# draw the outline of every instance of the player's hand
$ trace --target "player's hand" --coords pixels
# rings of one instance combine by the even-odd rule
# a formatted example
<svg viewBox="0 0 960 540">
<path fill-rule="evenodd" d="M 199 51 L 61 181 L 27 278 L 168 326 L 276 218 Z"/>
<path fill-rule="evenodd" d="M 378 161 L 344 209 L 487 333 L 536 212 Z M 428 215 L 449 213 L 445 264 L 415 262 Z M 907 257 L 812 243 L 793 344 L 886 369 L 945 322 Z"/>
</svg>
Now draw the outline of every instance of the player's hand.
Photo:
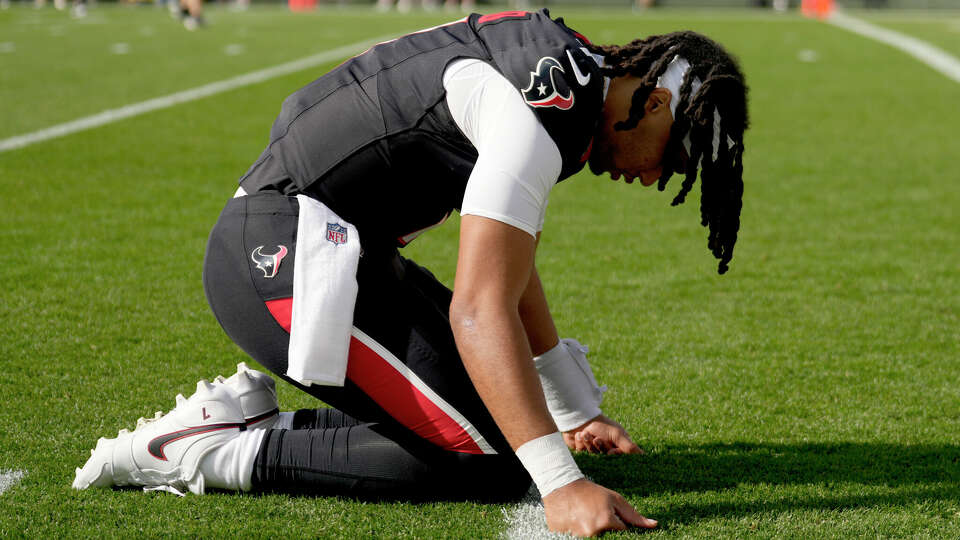
<svg viewBox="0 0 960 540">
<path fill-rule="evenodd" d="M 570 533 L 582 537 L 590 537 L 609 530 L 625 530 L 631 526 L 640 527 L 649 529 L 657 527 L 657 521 L 643 517 L 619 494 L 585 479 L 580 479 L 550 493 L 543 500 L 548 528 L 555 532 Z"/>
<path fill-rule="evenodd" d="M 569 448 L 574 451 L 582 451 L 612 455 L 623 454 L 644 454 L 643 450 L 632 440 L 624 428 L 617 422 L 602 415 L 600 415 L 577 428 L 563 433 L 564 440 Z"/>
</svg>

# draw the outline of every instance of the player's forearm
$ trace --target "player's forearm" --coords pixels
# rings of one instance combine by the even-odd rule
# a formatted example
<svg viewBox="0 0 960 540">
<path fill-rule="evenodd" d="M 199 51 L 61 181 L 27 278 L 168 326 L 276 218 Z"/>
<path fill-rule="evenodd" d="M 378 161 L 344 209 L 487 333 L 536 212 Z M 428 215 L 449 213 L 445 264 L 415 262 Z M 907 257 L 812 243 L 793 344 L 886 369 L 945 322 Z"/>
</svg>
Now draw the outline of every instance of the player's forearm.
<svg viewBox="0 0 960 540">
<path fill-rule="evenodd" d="M 451 324 L 458 348 L 465 366 L 481 398 L 513 449 L 531 440 L 558 431 L 548 411 L 538 376 L 534 366 L 526 334 L 517 309 L 509 306 L 485 306 L 481 304 L 455 304 L 451 308 Z"/>
<path fill-rule="evenodd" d="M 531 273 L 529 281 L 519 302 L 519 313 L 533 355 L 538 356 L 558 345 L 559 338 L 555 325 L 549 310 L 544 290 L 535 267 Z"/>
</svg>

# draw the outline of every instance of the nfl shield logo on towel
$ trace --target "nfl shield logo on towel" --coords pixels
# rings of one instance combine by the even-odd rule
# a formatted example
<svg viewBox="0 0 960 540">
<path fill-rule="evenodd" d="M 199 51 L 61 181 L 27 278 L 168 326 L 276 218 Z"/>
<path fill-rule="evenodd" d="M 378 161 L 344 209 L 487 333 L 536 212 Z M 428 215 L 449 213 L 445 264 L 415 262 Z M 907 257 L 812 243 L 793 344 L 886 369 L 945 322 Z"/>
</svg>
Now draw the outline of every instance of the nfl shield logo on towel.
<svg viewBox="0 0 960 540">
<path fill-rule="evenodd" d="M 327 223 L 327 230 L 326 239 L 330 242 L 336 245 L 344 244 L 348 241 L 347 234 L 347 228 L 337 223 Z"/>
</svg>

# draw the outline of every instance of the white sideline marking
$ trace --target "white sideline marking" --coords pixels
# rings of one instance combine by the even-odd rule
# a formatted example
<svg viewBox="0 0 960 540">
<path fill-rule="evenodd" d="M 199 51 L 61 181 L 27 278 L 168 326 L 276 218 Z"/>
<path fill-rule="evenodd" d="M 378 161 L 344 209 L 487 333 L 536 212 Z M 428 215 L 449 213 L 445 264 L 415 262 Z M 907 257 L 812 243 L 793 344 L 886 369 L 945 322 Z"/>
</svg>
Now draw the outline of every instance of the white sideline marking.
<svg viewBox="0 0 960 540">
<path fill-rule="evenodd" d="M 25 475 L 27 471 L 17 470 L 0 470 L 0 495 L 1 495 L 20 481 Z"/>
<path fill-rule="evenodd" d="M 501 509 L 506 523 L 506 529 L 501 537 L 505 540 L 551 540 L 575 538 L 571 535 L 551 532 L 547 527 L 543 506 L 540 495 L 535 486 L 531 486 L 530 490 L 518 504 L 511 507 Z"/>
<path fill-rule="evenodd" d="M 29 133 L 0 140 L 0 152 L 21 148 L 43 141 L 94 128 L 157 110 L 196 100 L 300 71 L 341 58 L 345 58 L 362 52 L 370 47 L 394 36 L 388 36 L 366 40 L 326 51 L 296 60 L 191 89 L 106 111 Z"/>
<path fill-rule="evenodd" d="M 903 51 L 931 67 L 956 82 L 960 83 L 960 60 L 947 52 L 922 40 L 891 30 L 874 25 L 868 22 L 837 11 L 827 19 L 829 23 L 854 33 L 885 43 Z"/>
</svg>

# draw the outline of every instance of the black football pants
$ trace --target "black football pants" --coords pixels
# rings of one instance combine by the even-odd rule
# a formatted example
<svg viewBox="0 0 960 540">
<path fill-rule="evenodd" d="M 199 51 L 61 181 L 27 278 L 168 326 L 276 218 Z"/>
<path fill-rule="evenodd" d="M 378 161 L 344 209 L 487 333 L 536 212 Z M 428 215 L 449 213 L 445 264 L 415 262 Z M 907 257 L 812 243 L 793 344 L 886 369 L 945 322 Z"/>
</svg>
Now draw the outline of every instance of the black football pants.
<svg viewBox="0 0 960 540">
<path fill-rule="evenodd" d="M 209 237 L 202 278 L 208 301 L 226 334 L 255 360 L 282 379 L 337 409 L 301 410 L 294 417 L 294 430 L 269 430 L 258 453 L 253 474 L 253 489 L 322 495 L 345 495 L 363 498 L 448 499 L 512 499 L 524 495 L 531 481 L 480 399 L 459 358 L 447 316 L 452 293 L 426 270 L 391 250 L 363 253 L 357 275 L 359 290 L 352 324 L 365 335 L 366 343 L 352 338 L 345 386 L 301 386 L 286 376 L 290 318 L 276 307 L 291 301 L 297 230 L 297 198 L 266 192 L 230 199 Z M 271 278 L 257 266 L 250 255 L 261 245 L 261 253 L 277 253 L 283 245 L 288 251 Z"/>
</svg>

